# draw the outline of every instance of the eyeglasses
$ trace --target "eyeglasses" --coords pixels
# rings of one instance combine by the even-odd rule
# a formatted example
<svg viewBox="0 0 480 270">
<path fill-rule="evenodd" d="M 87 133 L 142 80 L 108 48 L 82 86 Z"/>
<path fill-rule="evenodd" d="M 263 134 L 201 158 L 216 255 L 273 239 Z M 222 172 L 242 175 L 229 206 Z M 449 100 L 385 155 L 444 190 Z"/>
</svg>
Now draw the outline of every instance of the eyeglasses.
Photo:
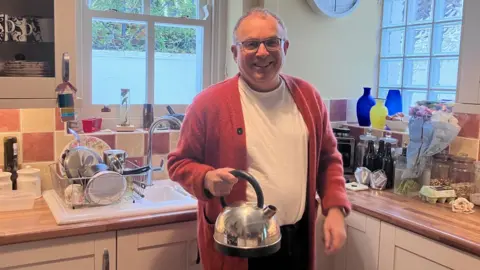
<svg viewBox="0 0 480 270">
<path fill-rule="evenodd" d="M 244 50 L 245 51 L 251 53 L 256 53 L 261 44 L 263 43 L 266 49 L 271 52 L 280 50 L 282 46 L 284 40 L 280 38 L 268 38 L 270 39 L 262 40 L 248 40 L 241 42 L 237 42 L 237 44 L 241 45 Z"/>
</svg>

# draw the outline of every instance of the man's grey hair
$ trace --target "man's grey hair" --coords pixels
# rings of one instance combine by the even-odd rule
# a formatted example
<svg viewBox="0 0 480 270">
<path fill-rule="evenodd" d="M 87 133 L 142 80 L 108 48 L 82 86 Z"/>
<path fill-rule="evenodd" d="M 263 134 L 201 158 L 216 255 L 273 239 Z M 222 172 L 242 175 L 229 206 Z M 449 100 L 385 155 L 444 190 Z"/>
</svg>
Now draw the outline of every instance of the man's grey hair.
<svg viewBox="0 0 480 270">
<path fill-rule="evenodd" d="M 259 7 L 255 7 L 250 10 L 241 17 L 239 19 L 235 25 L 233 31 L 233 36 L 232 34 L 233 42 L 234 44 L 238 42 L 237 37 L 237 31 L 240 25 L 243 21 L 245 19 L 250 16 L 257 15 L 259 15 L 265 17 L 270 16 L 274 18 L 277 22 L 283 29 L 285 33 L 285 39 L 287 34 L 287 30 L 285 25 L 281 18 L 276 14 L 274 12 L 270 11 L 267 9 Z"/>
</svg>

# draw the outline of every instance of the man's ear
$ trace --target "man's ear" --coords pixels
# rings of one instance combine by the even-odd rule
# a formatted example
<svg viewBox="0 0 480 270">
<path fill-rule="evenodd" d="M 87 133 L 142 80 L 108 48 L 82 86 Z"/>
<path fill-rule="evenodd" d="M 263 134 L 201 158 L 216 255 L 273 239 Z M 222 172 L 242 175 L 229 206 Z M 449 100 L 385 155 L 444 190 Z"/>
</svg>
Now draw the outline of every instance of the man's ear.
<svg viewBox="0 0 480 270">
<path fill-rule="evenodd" d="M 238 52 L 237 47 L 236 45 L 232 45 L 231 48 L 232 55 L 234 60 L 235 60 L 236 63 L 237 60 Z"/>
<path fill-rule="evenodd" d="M 289 40 L 286 40 L 284 43 L 284 53 L 286 56 L 289 46 Z"/>
</svg>

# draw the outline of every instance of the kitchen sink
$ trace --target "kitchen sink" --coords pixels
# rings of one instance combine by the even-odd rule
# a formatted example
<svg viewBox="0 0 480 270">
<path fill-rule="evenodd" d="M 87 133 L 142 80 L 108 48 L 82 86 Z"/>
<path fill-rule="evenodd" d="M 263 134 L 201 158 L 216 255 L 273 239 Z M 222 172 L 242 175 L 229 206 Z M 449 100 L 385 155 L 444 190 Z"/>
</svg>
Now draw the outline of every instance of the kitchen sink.
<svg viewBox="0 0 480 270">
<path fill-rule="evenodd" d="M 196 199 L 190 195 L 176 183 L 170 180 L 157 180 L 153 182 L 153 186 L 147 187 L 144 192 L 144 198 L 138 198 L 134 200 L 130 197 L 124 199 L 114 204 L 104 206 L 86 207 L 73 209 L 67 206 L 54 190 L 49 190 L 44 192 L 43 197 L 47 203 L 58 225 L 70 224 L 118 218 L 122 218 L 142 215 L 166 213 L 196 209 L 197 205 Z"/>
</svg>

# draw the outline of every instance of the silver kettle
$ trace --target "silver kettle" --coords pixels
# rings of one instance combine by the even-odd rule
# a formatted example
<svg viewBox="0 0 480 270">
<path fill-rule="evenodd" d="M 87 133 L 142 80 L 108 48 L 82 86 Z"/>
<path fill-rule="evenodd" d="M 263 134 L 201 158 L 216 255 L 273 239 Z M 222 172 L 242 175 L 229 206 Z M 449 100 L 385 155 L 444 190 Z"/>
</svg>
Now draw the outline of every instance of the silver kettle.
<svg viewBox="0 0 480 270">
<path fill-rule="evenodd" d="M 274 216 L 277 210 L 275 206 L 269 205 L 264 207 L 264 200 L 263 193 L 259 184 L 255 178 L 247 172 L 239 170 L 234 170 L 229 173 L 240 179 L 244 179 L 252 185 L 256 193 L 257 198 L 257 202 L 239 202 L 227 206 L 224 197 L 219 198 L 224 209 L 219 215 L 216 221 L 214 235 L 215 248 L 224 255 L 247 258 L 267 256 L 277 252 L 281 246 L 281 235 L 280 228 Z"/>
</svg>

